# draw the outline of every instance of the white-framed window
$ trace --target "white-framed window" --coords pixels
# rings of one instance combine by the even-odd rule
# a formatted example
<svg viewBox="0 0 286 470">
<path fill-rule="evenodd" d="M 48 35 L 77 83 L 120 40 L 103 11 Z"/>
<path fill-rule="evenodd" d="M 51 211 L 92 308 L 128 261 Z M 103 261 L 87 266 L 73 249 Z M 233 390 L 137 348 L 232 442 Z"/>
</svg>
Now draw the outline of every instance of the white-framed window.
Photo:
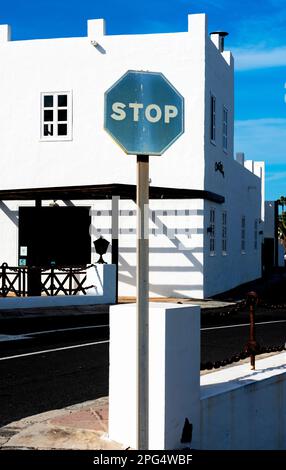
<svg viewBox="0 0 286 470">
<path fill-rule="evenodd" d="M 212 143 L 215 143 L 216 141 L 216 97 L 213 95 L 211 95 L 210 110 L 210 139 Z"/>
<path fill-rule="evenodd" d="M 222 254 L 225 255 L 227 254 L 227 213 L 228 212 L 224 211 L 222 213 Z"/>
<path fill-rule="evenodd" d="M 210 255 L 215 255 L 215 244 L 216 240 L 215 223 L 215 208 L 211 208 L 210 211 L 210 215 L 209 226 L 208 231 L 209 229 L 210 239 L 210 245 L 209 243 L 210 251 Z"/>
<path fill-rule="evenodd" d="M 246 253 L 246 220 L 245 216 L 242 216 L 241 219 L 241 253 L 244 254 Z"/>
<path fill-rule="evenodd" d="M 257 250 L 258 248 L 258 219 L 255 219 L 254 224 L 254 250 Z"/>
<path fill-rule="evenodd" d="M 228 111 L 224 106 L 223 108 L 223 145 L 223 150 L 226 151 L 227 151 L 228 147 Z"/>
<path fill-rule="evenodd" d="M 41 94 L 41 140 L 47 141 L 68 140 L 72 140 L 72 96 L 71 92 L 46 92 Z"/>
</svg>

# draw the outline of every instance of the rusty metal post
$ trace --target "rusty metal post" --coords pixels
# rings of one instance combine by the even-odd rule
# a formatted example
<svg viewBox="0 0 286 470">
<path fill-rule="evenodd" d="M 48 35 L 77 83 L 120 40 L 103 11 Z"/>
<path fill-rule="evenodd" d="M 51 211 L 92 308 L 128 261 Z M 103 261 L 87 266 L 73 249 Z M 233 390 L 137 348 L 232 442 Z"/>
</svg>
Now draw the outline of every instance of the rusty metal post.
<svg viewBox="0 0 286 470">
<path fill-rule="evenodd" d="M 254 346 L 255 344 L 255 332 L 254 313 L 254 306 L 252 302 L 250 305 L 250 339 L 249 337 L 250 344 Z M 254 371 L 255 369 L 255 352 L 254 352 L 253 348 L 251 352 L 250 359 L 251 367 Z"/>
<path fill-rule="evenodd" d="M 249 351 L 250 355 L 250 359 L 251 369 L 255 371 L 255 356 L 257 349 L 257 343 L 255 337 L 255 306 L 256 306 L 258 302 L 258 298 L 257 293 L 252 291 L 247 294 L 247 305 L 249 305 L 250 317 L 250 331 L 249 340 L 246 347 L 248 353 Z"/>
</svg>

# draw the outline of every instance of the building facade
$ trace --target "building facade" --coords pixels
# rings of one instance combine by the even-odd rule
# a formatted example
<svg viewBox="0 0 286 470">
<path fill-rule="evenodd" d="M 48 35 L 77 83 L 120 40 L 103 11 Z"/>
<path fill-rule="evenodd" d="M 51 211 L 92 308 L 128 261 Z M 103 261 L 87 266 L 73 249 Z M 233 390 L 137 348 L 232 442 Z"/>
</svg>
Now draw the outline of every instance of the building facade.
<svg viewBox="0 0 286 470">
<path fill-rule="evenodd" d="M 278 228 L 279 206 L 279 201 L 277 200 L 275 201 L 265 201 L 265 211 L 264 234 L 263 258 L 264 264 L 264 269 L 266 273 L 272 272 L 273 268 L 282 267 L 285 265 L 284 255 L 285 253 L 284 247 L 278 237 Z"/>
<path fill-rule="evenodd" d="M 38 40 L 10 41 L 10 28 L 6 25 L 0 26 L 0 61 L 2 72 L 0 79 L 0 150 L 2 163 L 0 190 L 119 184 L 136 184 L 136 157 L 125 155 L 104 130 L 104 92 L 128 70 L 142 70 L 162 72 L 185 99 L 185 133 L 161 156 L 150 157 L 150 186 L 195 190 L 214 193 L 223 197 L 225 202 L 219 203 L 203 196 L 197 199 L 159 199 L 150 201 L 150 296 L 161 296 L 202 298 L 211 296 L 261 276 L 261 249 L 264 214 L 264 163 L 245 161 L 241 154 L 236 161 L 233 154 L 234 93 L 234 65 L 231 53 L 223 50 L 221 34 L 215 33 L 209 37 L 206 14 L 188 16 L 188 31 L 180 33 L 112 36 L 105 35 L 104 20 L 89 20 L 87 37 Z M 135 296 L 136 246 L 136 206 L 133 200 L 119 200 L 119 296 Z M 25 257 L 19 245 L 19 207 L 35 205 L 35 201 L 9 201 L 4 199 L 0 203 L 0 261 L 16 266 Z M 86 206 L 91 208 L 91 263 L 97 259 L 92 242 L 101 234 L 111 242 L 111 220 L 112 202 L 106 199 L 103 191 L 102 200 L 57 200 L 59 206 Z M 43 201 L 43 205 L 49 206 L 51 201 Z"/>
</svg>

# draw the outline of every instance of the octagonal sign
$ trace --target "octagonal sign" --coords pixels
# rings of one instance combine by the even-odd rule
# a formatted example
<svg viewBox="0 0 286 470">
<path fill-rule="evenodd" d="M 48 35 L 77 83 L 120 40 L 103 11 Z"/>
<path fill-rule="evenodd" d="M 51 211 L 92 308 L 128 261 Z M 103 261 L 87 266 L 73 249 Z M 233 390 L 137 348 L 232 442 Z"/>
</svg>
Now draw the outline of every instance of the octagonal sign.
<svg viewBox="0 0 286 470">
<path fill-rule="evenodd" d="M 127 71 L 105 94 L 105 107 L 104 128 L 127 154 L 146 155 L 161 155 L 184 133 L 184 99 L 163 74 L 154 72 Z"/>
</svg>

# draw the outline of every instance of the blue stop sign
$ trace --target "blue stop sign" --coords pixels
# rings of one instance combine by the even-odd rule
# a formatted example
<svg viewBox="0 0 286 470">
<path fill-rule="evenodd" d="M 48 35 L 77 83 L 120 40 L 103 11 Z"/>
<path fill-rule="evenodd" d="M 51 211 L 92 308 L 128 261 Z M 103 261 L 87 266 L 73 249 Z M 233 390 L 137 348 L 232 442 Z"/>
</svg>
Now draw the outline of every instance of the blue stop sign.
<svg viewBox="0 0 286 470">
<path fill-rule="evenodd" d="M 105 129 L 127 154 L 148 155 L 161 155 L 184 133 L 184 99 L 163 74 L 151 72 L 127 71 L 105 94 L 105 110 L 104 125 Z"/>
</svg>

